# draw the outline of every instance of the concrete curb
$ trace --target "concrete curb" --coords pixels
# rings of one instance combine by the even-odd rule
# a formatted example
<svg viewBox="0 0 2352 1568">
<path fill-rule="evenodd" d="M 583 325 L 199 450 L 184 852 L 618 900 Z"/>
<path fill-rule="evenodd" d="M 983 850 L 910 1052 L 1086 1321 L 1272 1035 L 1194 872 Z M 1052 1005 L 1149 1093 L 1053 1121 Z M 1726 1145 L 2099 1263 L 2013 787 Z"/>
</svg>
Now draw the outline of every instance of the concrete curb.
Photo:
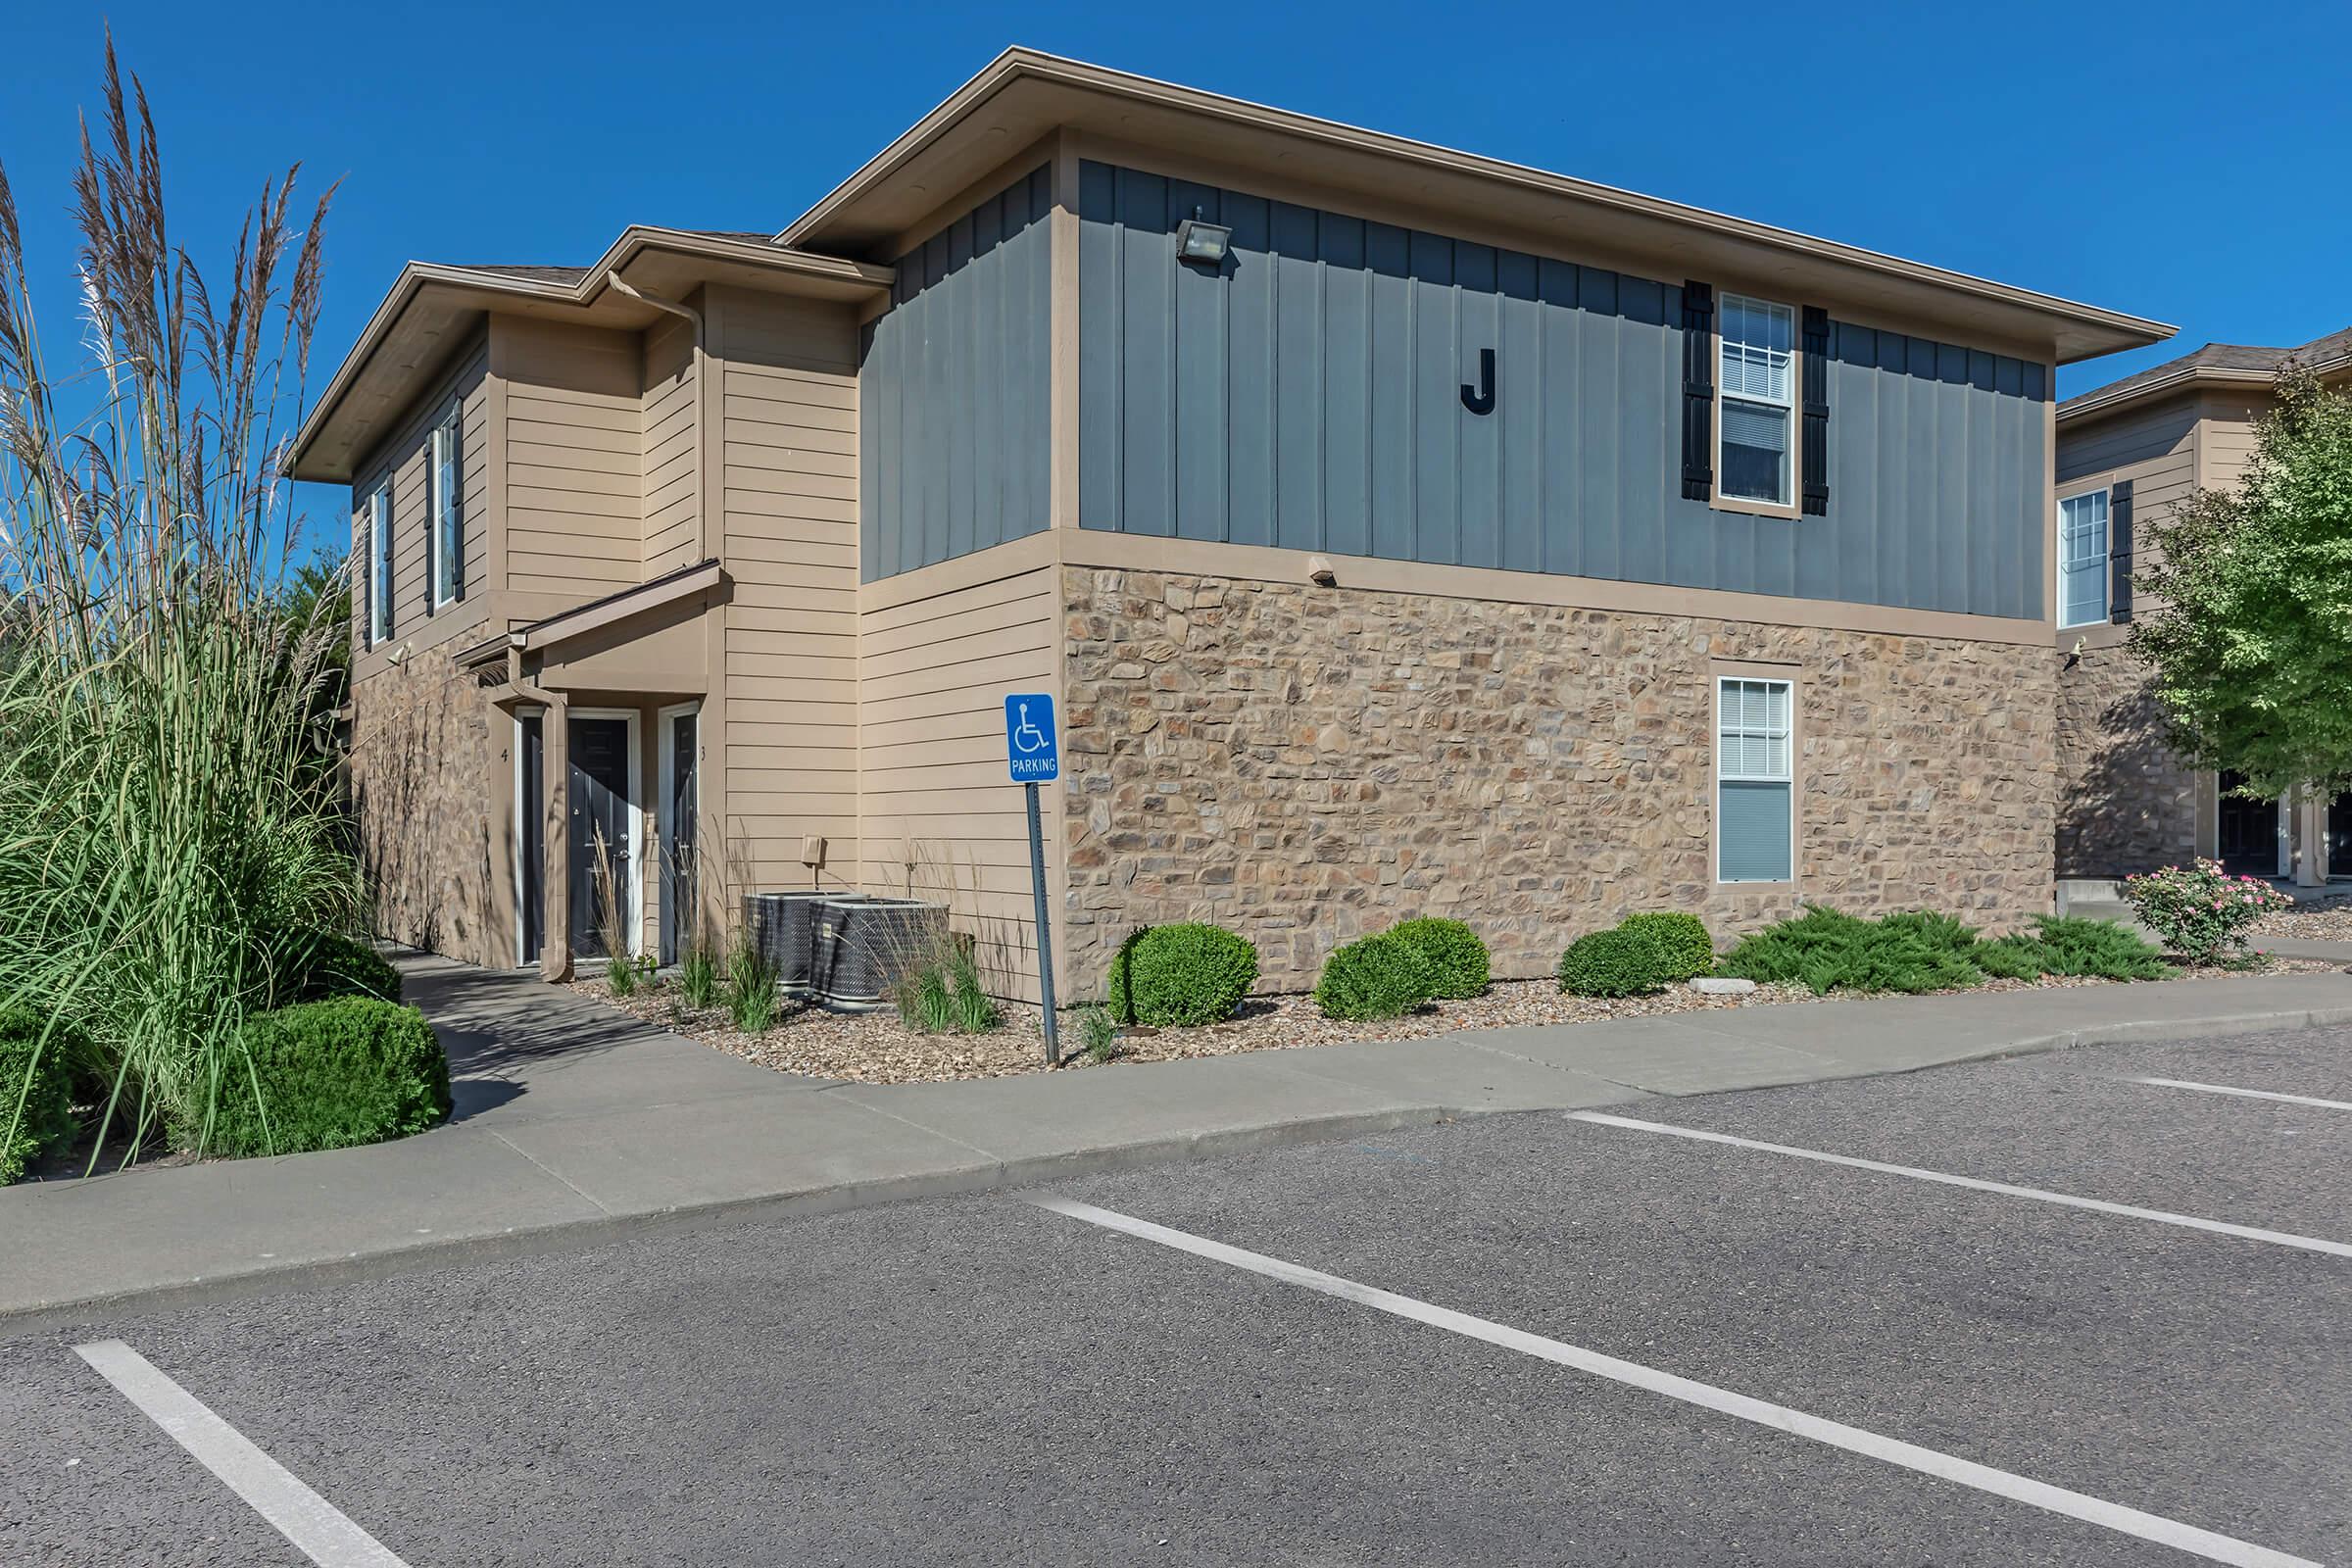
<svg viewBox="0 0 2352 1568">
<path fill-rule="evenodd" d="M 341 1258 L 293 1261 L 165 1285 L 0 1309 L 0 1339 L 22 1338 L 122 1313 L 170 1311 L 381 1279 L 419 1270 L 574 1252 L 621 1240 L 664 1236 L 767 1219 L 818 1215 L 891 1202 L 981 1193 L 1358 1137 L 1474 1117 L 1558 1113 L 1579 1106 L 1490 1108 L 1432 1103 L 1152 1139 L 1006 1160 L 994 1159 L 875 1181 L 854 1181 L 794 1192 L 763 1194 L 384 1248 Z M 1881 1076 L 2103 1045 L 2143 1044 L 2352 1024 L 2352 1005 L 2277 1009 L 2186 1019 L 2125 1020 L 2007 1040 L 1897 1067 L 1821 1073 L 1769 1087 Z M 1625 1085 L 1627 1100 L 1748 1092 L 1744 1087 L 1663 1096 Z M 1476 1034 L 1444 1037 L 1475 1045 Z"/>
</svg>

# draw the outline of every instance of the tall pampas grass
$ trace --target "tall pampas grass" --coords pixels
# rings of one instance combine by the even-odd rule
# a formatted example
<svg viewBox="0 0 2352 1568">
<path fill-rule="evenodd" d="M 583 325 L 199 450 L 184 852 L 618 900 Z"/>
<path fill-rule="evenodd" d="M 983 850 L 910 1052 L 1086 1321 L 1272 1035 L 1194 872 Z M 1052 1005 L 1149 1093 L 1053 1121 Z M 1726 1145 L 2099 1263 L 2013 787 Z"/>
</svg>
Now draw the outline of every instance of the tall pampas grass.
<svg viewBox="0 0 2352 1568">
<path fill-rule="evenodd" d="M 98 1144 L 130 1152 L 162 1131 L 186 1148 L 204 1145 L 220 1096 L 257 1092 L 236 1041 L 245 1015 L 276 1002 L 309 933 L 356 921 L 359 886 L 313 705 L 342 633 L 337 591 L 288 613 L 293 525 L 282 470 L 286 427 L 297 421 L 320 289 L 323 197 L 304 217 L 292 208 L 298 167 L 267 184 L 239 232 L 225 297 L 218 297 L 167 226 L 161 149 L 145 93 L 134 74 L 127 95 L 109 36 L 100 122 L 86 122 L 73 188 L 82 300 L 78 365 L 60 378 L 43 363 L 13 193 L 0 167 L 0 1006 L 27 1006 L 81 1026 L 97 1055 L 73 1067 L 104 1106 Z M 0 1134 L 20 1111 L 0 1102 Z"/>
</svg>

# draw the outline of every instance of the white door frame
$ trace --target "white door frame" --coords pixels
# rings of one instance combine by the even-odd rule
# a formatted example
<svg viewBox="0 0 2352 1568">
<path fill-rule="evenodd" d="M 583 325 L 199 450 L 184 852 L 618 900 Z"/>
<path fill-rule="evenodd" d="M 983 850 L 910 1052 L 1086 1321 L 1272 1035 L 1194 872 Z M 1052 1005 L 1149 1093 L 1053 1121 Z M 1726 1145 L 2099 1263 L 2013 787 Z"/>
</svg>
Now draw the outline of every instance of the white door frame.
<svg viewBox="0 0 2352 1568">
<path fill-rule="evenodd" d="M 674 719 L 690 715 L 696 717 L 694 772 L 693 777 L 698 840 L 701 829 L 701 730 L 698 716 L 703 701 L 699 699 L 663 707 L 657 710 L 659 779 L 656 821 L 664 853 L 662 895 L 660 909 L 661 930 L 657 934 L 657 954 L 674 952 L 682 935 L 667 874 L 667 856 L 675 849 L 665 838 L 675 817 L 675 802 L 672 795 L 675 773 Z"/>
<path fill-rule="evenodd" d="M 524 952 L 528 917 L 524 907 L 526 877 L 523 853 L 525 812 L 543 809 L 544 803 L 527 801 L 524 793 L 525 763 L 524 720 L 535 717 L 541 721 L 543 781 L 544 786 L 545 728 L 552 710 L 537 704 L 519 704 L 511 712 L 514 813 L 511 824 L 512 861 L 514 917 L 514 932 L 517 968 L 534 962 Z M 541 876 L 544 896 L 545 867 L 543 843 Z"/>
<path fill-rule="evenodd" d="M 641 954 L 644 948 L 645 877 L 643 858 L 647 815 L 642 785 L 642 713 L 640 710 L 566 707 L 565 718 L 626 720 L 629 825 L 629 858 L 632 869 L 631 909 L 629 944 L 631 955 Z M 570 846 L 567 808 L 565 827 L 567 878 Z M 571 764 L 572 750 L 566 735 L 565 753 L 567 769 Z M 561 937 L 567 945 L 571 938 L 568 929 Z M 543 933 L 543 940 L 554 940 L 554 933 Z"/>
</svg>

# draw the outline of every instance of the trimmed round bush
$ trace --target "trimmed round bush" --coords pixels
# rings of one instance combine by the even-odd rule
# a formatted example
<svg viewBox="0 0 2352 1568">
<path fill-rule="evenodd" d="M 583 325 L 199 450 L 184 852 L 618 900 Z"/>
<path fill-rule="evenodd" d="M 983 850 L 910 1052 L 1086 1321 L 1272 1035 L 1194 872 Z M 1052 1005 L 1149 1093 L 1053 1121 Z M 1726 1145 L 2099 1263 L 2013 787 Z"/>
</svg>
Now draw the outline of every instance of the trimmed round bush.
<svg viewBox="0 0 2352 1568">
<path fill-rule="evenodd" d="M 402 984 L 398 971 L 368 944 L 340 934 L 322 930 L 305 934 L 295 947 L 280 987 L 283 1002 L 290 1004 L 319 1001 L 337 997 L 366 997 L 396 1004 L 401 1000 Z"/>
<path fill-rule="evenodd" d="M 1258 956 L 1252 944 L 1236 934 L 1205 922 L 1141 928 L 1126 939 L 1114 956 L 1108 976 L 1109 1004 L 1117 1023 L 1168 1027 L 1202 1025 L 1228 1019 L 1247 996 L 1258 975 Z"/>
<path fill-rule="evenodd" d="M 65 1024 L 50 1026 L 48 1020 L 27 1010 L 0 1010 L 0 1187 L 18 1181 L 30 1161 L 71 1143 L 76 1128 L 71 1112 L 70 1083 L 76 1061 L 83 1054 L 83 1038 Z"/>
<path fill-rule="evenodd" d="M 1435 994 L 1436 975 L 1418 947 L 1391 933 L 1364 938 L 1335 950 L 1326 960 L 1313 995 L 1320 1011 L 1328 1018 L 1362 1021 L 1396 1018 L 1424 1005 Z"/>
<path fill-rule="evenodd" d="M 1490 952 L 1484 943 L 1467 924 L 1450 918 L 1421 917 L 1398 923 L 1386 936 L 1414 950 L 1430 971 L 1434 998 L 1460 1000 L 1477 997 L 1488 989 L 1491 977 Z"/>
<path fill-rule="evenodd" d="M 1699 916 L 1678 911 L 1638 912 L 1621 921 L 1619 929 L 1647 934 L 1676 968 L 1675 981 L 1680 982 L 1712 972 L 1716 961 L 1712 939 Z"/>
<path fill-rule="evenodd" d="M 420 1011 L 370 998 L 343 997 L 279 1008 L 247 1019 L 219 1088 L 206 1152 L 230 1156 L 286 1153 L 365 1145 L 419 1133 L 445 1120 L 452 1108 L 446 1054 Z"/>
<path fill-rule="evenodd" d="M 1561 990 L 1586 997 L 1616 998 L 1654 994 L 1686 978 L 1681 959 L 1667 952 L 1651 932 L 1623 925 L 1582 936 L 1565 951 L 1557 966 Z"/>
</svg>

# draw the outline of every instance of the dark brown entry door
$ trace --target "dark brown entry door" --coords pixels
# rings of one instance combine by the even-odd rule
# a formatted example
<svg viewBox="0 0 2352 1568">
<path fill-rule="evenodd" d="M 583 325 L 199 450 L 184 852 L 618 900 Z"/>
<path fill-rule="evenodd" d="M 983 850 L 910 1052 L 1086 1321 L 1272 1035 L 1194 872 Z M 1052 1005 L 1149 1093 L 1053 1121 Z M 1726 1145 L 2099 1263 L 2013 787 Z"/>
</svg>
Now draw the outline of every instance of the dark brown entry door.
<svg viewBox="0 0 2352 1568">
<path fill-rule="evenodd" d="M 520 959 L 525 964 L 539 961 L 543 944 L 545 851 L 544 842 L 544 714 L 534 712 L 522 715 L 519 721 L 518 847 L 520 877 Z"/>
<path fill-rule="evenodd" d="M 600 930 L 600 907 L 594 871 L 601 842 L 613 866 L 613 899 L 624 926 L 636 906 L 631 849 L 628 754 L 631 728 L 626 719 L 573 717 L 568 720 L 568 790 L 570 935 L 573 954 L 588 956 L 607 956 Z"/>
<path fill-rule="evenodd" d="M 2242 775 L 2226 770 L 2219 775 L 2218 831 L 2219 857 L 2226 869 L 2234 874 L 2271 877 L 2278 873 L 2278 802 L 2249 800 L 2229 793 L 2243 783 Z"/>
<path fill-rule="evenodd" d="M 2327 874 L 2331 877 L 2352 875 L 2352 793 L 2337 795 L 2330 803 L 2328 815 L 2328 842 Z"/>
</svg>

